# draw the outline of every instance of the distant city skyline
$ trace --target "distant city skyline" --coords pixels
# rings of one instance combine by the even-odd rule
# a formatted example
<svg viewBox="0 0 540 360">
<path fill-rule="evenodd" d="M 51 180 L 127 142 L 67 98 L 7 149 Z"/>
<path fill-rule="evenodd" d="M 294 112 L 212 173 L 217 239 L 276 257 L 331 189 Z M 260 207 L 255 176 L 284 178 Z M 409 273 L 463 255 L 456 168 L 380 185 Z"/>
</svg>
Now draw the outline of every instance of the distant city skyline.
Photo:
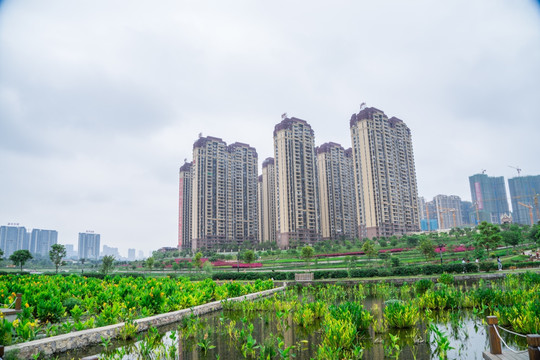
<svg viewBox="0 0 540 360">
<path fill-rule="evenodd" d="M 278 2 L 160 2 L 156 4 L 135 0 L 128 5 L 97 0 L 81 3 L 4 0 L 0 6 L 0 224 L 19 223 L 41 229 L 57 229 L 60 243 L 76 243 L 79 232 L 90 228 L 103 235 L 101 240 L 125 254 L 129 247 L 148 251 L 178 243 L 178 168 L 189 155 L 198 134 L 220 136 L 225 143 L 248 143 L 258 151 L 258 174 L 263 160 L 273 155 L 272 130 L 283 112 L 308 120 L 315 134 L 315 147 L 332 141 L 345 147 L 350 143 L 349 118 L 364 103 L 384 109 L 387 114 L 398 114 L 411 130 L 414 147 L 418 194 L 430 200 L 439 194 L 459 196 L 472 202 L 468 177 L 486 170 L 487 176 L 508 178 L 517 177 L 517 166 L 523 176 L 540 174 L 537 140 L 540 129 L 540 45 L 540 7 L 537 1 L 523 0 L 434 2 L 426 0 L 403 2 L 344 1 L 338 6 L 319 1 Z M 522 214 L 530 217 L 527 207 Z"/>
</svg>

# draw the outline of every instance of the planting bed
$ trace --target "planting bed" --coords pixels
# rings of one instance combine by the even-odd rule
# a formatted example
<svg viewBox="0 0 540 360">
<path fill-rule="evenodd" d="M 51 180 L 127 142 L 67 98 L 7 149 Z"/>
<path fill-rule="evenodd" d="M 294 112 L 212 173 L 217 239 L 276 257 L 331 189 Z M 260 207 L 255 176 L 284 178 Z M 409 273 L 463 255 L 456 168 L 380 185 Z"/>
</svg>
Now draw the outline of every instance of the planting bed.
<svg viewBox="0 0 540 360">
<path fill-rule="evenodd" d="M 182 322 L 165 329 L 152 329 L 137 341 L 115 349 L 109 344 L 109 350 L 100 354 L 100 359 L 268 359 L 321 359 L 431 359 L 435 358 L 466 359 L 481 359 L 481 353 L 488 345 L 484 320 L 487 315 L 498 315 L 500 324 L 520 333 L 538 333 L 540 329 L 540 274 L 527 273 L 519 275 L 509 275 L 504 279 L 491 282 L 483 281 L 469 285 L 455 284 L 451 275 L 442 274 L 435 285 L 430 279 L 398 286 L 382 283 L 347 287 L 332 285 L 295 287 L 266 299 L 223 304 L 224 310 L 208 316 L 187 318 Z M 522 350 L 525 346 L 519 337 L 509 337 L 504 333 L 507 343 Z"/>
<path fill-rule="evenodd" d="M 75 275 L 68 276 L 20 275 L 1 275 L 0 280 L 0 303 L 10 304 L 17 293 L 22 293 L 22 312 L 12 323 L 6 319 L 0 319 L 0 344 L 8 345 L 41 338 L 125 322 L 133 327 L 136 319 L 188 308 L 215 301 L 273 288 L 273 280 L 257 281 L 247 284 L 228 282 L 219 284 L 209 279 L 199 282 L 192 282 L 184 278 L 107 277 L 103 280 Z M 125 332 L 130 333 L 129 327 Z"/>
</svg>

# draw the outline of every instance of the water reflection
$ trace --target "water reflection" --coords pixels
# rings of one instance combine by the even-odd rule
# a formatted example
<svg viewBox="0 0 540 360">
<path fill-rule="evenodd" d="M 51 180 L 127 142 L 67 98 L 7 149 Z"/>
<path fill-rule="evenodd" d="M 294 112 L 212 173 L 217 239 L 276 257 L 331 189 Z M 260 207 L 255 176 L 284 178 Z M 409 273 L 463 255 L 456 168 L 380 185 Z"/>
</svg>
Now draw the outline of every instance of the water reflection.
<svg viewBox="0 0 540 360">
<path fill-rule="evenodd" d="M 160 329 L 162 336 L 160 346 L 165 350 L 154 353 L 154 359 L 167 359 L 171 346 L 177 350 L 175 359 L 189 360 L 210 359 L 232 360 L 247 358 L 266 358 L 266 354 L 272 359 L 292 358 L 304 360 L 316 358 L 323 334 L 322 320 L 318 320 L 306 327 L 299 326 L 293 320 L 292 312 L 280 312 L 280 317 L 273 311 L 223 311 L 168 326 Z M 361 334 L 357 341 L 364 349 L 363 359 L 383 360 L 389 358 L 423 360 L 437 358 L 438 344 L 437 334 L 430 330 L 430 322 L 434 323 L 438 330 L 449 342 L 448 359 L 482 360 L 482 351 L 489 347 L 486 326 L 481 319 L 469 311 L 439 311 L 421 310 L 421 320 L 415 327 L 407 329 L 388 329 L 373 327 Z M 361 298 L 365 308 L 371 311 L 376 320 L 382 320 L 384 305 L 383 298 L 354 294 L 348 297 Z M 100 358 L 129 360 L 142 358 L 140 347 L 145 346 L 144 341 L 134 341 L 134 351 L 129 355 L 112 355 L 102 354 Z M 522 340 L 511 335 L 502 333 L 508 343 L 519 349 L 524 347 Z M 314 301 L 305 291 L 300 291 L 297 298 L 299 302 Z M 84 350 L 86 354 L 99 353 L 102 349 L 94 348 Z M 84 354 L 66 354 L 60 359 L 70 359 Z M 335 297 L 335 303 L 345 300 L 340 294 Z M 125 347 L 126 343 L 116 343 L 117 347 Z"/>
</svg>

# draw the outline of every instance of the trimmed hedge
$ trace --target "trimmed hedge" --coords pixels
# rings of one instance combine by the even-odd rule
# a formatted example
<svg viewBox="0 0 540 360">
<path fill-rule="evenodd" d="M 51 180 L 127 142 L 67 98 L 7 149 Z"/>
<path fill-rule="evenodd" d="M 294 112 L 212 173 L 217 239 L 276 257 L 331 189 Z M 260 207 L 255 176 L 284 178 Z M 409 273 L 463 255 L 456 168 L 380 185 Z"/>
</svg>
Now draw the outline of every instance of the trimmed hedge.
<svg viewBox="0 0 540 360">
<path fill-rule="evenodd" d="M 318 280 L 323 279 L 339 279 L 351 277 L 356 278 L 386 277 L 391 276 L 404 276 L 429 275 L 447 273 L 463 273 L 478 272 L 478 266 L 474 263 L 466 264 L 453 264 L 435 265 L 413 266 L 404 266 L 393 268 L 376 268 L 345 270 L 325 270 L 313 271 L 314 279 Z M 225 273 L 216 273 L 211 277 L 215 280 L 254 280 L 259 279 L 290 280 L 294 280 L 295 276 L 295 272 L 229 272 Z"/>
<path fill-rule="evenodd" d="M 269 279 L 280 280 L 295 280 L 295 272 L 219 272 L 212 275 L 212 280 L 255 280 L 260 279 L 265 280 Z"/>
</svg>

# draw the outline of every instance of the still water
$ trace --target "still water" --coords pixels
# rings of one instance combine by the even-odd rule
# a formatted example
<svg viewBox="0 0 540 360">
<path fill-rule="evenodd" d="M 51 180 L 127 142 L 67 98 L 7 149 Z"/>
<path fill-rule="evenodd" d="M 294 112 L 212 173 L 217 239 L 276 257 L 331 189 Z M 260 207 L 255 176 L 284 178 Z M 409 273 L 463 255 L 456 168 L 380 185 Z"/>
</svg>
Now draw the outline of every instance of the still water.
<svg viewBox="0 0 540 360">
<path fill-rule="evenodd" d="M 305 328 L 294 323 L 292 312 L 279 318 L 274 311 L 257 311 L 246 313 L 239 311 L 221 311 L 158 329 L 160 335 L 154 334 L 152 342 L 147 338 L 140 342 L 144 334 L 138 336 L 139 340 L 112 343 L 104 353 L 104 346 L 96 346 L 80 351 L 62 355 L 59 359 L 70 359 L 99 354 L 102 359 L 130 360 L 135 359 L 183 359 L 187 360 L 210 359 L 232 360 L 248 358 L 253 359 L 263 359 L 261 353 L 271 354 L 271 359 L 292 359 L 307 360 L 317 358 L 318 347 L 322 340 L 322 325 L 320 320 Z M 438 358 L 436 335 L 428 328 L 425 318 L 416 327 L 409 329 L 387 329 L 376 334 L 372 327 L 358 338 L 358 343 L 363 349 L 363 359 L 410 359 L 425 360 Z M 480 318 L 467 311 L 446 311 L 430 313 L 434 325 L 449 341 L 448 359 L 481 360 L 483 351 L 489 348 L 487 327 Z M 370 310 L 374 309 L 375 317 L 382 316 L 383 300 L 368 296 L 363 302 L 366 309 Z M 510 345 L 519 350 L 527 348 L 521 338 L 516 338 L 503 332 L 503 336 Z M 127 356 L 118 352 L 114 354 L 115 349 L 129 349 Z M 154 351 L 143 353 L 148 347 L 154 347 Z M 302 299 L 299 294 L 300 301 L 311 301 L 306 298 Z"/>
</svg>

